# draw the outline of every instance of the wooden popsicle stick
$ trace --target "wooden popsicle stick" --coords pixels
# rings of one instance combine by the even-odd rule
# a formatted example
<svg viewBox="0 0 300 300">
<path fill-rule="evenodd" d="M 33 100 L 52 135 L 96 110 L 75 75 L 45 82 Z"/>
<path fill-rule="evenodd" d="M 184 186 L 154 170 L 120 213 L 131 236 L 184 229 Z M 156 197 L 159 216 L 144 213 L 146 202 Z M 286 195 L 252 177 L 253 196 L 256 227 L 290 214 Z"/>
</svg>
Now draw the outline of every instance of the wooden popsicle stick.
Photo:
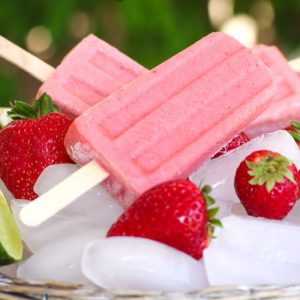
<svg viewBox="0 0 300 300">
<path fill-rule="evenodd" d="M 54 68 L 49 65 L 28 52 L 1 36 L 0 37 L 0 56 L 9 61 L 30 74 L 42 82 L 45 82 L 49 77 L 55 70 Z"/>
<path fill-rule="evenodd" d="M 44 194 L 30 203 L 20 211 L 20 219 L 23 224 L 30 227 L 38 226 L 45 221 L 72 202 L 87 191 L 107 178 L 109 175 L 97 162 L 92 161 L 86 165 Z"/>
<path fill-rule="evenodd" d="M 299 58 L 292 60 L 288 62 L 288 64 L 294 71 L 299 72 L 300 72 L 300 58 Z"/>
</svg>

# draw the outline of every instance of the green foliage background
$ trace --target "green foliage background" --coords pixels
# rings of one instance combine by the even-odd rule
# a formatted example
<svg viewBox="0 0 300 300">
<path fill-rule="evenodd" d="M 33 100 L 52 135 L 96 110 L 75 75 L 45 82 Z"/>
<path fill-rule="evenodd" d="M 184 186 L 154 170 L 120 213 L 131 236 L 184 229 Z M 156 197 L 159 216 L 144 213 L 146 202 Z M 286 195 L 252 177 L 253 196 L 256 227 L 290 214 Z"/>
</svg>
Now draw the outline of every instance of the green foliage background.
<svg viewBox="0 0 300 300">
<path fill-rule="evenodd" d="M 25 38 L 31 28 L 40 25 L 46 26 L 52 33 L 54 46 L 57 50 L 54 57 L 47 62 L 56 67 L 64 55 L 79 42 L 70 35 L 69 24 L 70 19 L 74 12 L 81 11 L 87 12 L 93 21 L 92 33 L 112 44 L 147 68 L 152 68 L 211 32 L 215 30 L 210 24 L 207 11 L 207 0 L 125 0 L 121 1 L 115 0 L 46 0 L 42 1 L 34 0 L 0 0 L 0 34 L 22 47 L 25 48 Z M 275 13 L 274 25 L 277 33 L 275 42 L 282 51 L 287 55 L 291 53 L 298 53 L 300 42 L 300 0 L 294 0 L 285 1 L 279 0 L 271 0 Z M 28 101 L 34 96 L 40 83 L 26 77 L 27 75 L 0 59 L 0 106 L 7 106 L 10 101 L 16 99 Z M 234 9 L 236 13 L 251 13 L 251 7 L 255 1 L 251 0 L 246 1 L 236 0 Z"/>
</svg>

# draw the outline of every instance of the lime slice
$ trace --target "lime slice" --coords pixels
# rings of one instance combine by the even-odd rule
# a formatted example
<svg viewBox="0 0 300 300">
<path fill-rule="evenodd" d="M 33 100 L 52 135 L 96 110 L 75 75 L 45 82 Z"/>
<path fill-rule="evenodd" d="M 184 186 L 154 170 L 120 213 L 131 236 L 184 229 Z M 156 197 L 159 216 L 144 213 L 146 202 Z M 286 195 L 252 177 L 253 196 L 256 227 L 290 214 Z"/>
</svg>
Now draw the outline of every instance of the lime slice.
<svg viewBox="0 0 300 300">
<path fill-rule="evenodd" d="M 10 209 L 8 205 L 4 195 L 0 189 L 0 266 L 7 265 L 16 262 L 21 261 L 23 256 L 23 252 L 22 239 L 14 219 Z"/>
</svg>

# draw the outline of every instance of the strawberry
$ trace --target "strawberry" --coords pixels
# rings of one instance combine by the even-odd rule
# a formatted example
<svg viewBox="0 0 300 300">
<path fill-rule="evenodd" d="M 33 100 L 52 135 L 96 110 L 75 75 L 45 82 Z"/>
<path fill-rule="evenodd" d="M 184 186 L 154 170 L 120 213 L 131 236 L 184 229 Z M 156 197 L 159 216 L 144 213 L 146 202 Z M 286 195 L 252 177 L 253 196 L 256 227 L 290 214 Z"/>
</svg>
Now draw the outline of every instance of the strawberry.
<svg viewBox="0 0 300 300">
<path fill-rule="evenodd" d="M 215 154 L 212 158 L 213 159 L 218 157 L 236 148 L 237 148 L 250 140 L 246 134 L 242 131 L 235 137 L 224 147 Z"/>
<path fill-rule="evenodd" d="M 300 187 L 300 176 L 295 165 L 285 157 L 277 153 L 266 150 L 261 150 L 254 152 L 245 158 L 239 166 L 236 172 L 234 183 L 236 193 L 247 212 L 249 216 L 261 217 L 280 220 L 284 218 L 289 212 L 299 197 Z"/>
<path fill-rule="evenodd" d="M 210 186 L 204 186 L 201 191 L 196 185 L 188 180 L 176 180 L 163 183 L 147 191 L 120 216 L 116 223 L 113 224 L 108 232 L 107 237 L 116 236 L 128 236 L 143 237 L 161 242 L 178 249 L 190 255 L 196 259 L 201 259 L 203 250 L 209 244 L 209 237 L 212 237 L 214 225 L 221 226 L 221 222 L 213 218 L 219 209 L 218 207 L 207 210 L 207 206 L 213 204 L 215 200 L 207 194 L 211 191 Z"/>
<path fill-rule="evenodd" d="M 34 200 L 37 196 L 33 189 L 34 184 L 41 173 L 47 166 L 55 164 L 66 163 L 73 163 L 67 154 L 64 147 L 63 142 L 67 131 L 73 121 L 73 118 L 59 113 L 59 108 L 52 104 L 51 98 L 44 93 L 39 100 L 34 100 L 32 106 L 18 101 L 12 104 L 12 109 L 8 112 L 8 116 L 15 120 L 9 124 L 0 131 L 0 177 L 16 199 L 25 199 Z"/>
<path fill-rule="evenodd" d="M 290 121 L 290 125 L 287 126 L 283 128 L 285 130 L 289 132 L 295 140 L 299 148 L 300 148 L 300 124 L 296 122 L 292 121 Z"/>
</svg>

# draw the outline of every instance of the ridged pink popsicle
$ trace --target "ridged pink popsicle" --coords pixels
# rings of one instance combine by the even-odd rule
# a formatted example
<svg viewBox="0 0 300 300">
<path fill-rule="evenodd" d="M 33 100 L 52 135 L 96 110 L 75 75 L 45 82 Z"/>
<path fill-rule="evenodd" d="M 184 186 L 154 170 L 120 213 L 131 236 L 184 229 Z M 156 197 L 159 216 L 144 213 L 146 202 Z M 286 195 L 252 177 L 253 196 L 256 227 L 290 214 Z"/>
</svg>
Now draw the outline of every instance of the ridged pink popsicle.
<svg viewBox="0 0 300 300">
<path fill-rule="evenodd" d="M 298 74 L 289 67 L 286 59 L 276 46 L 269 47 L 264 45 L 259 45 L 252 48 L 252 52 L 260 58 L 264 63 L 273 73 L 277 82 L 277 91 L 269 107 L 254 121 L 245 129 L 246 134 L 251 138 L 257 137 L 262 134 L 276 131 L 287 125 L 290 120 L 300 122 L 300 78 Z"/>
<path fill-rule="evenodd" d="M 45 92 L 50 95 L 54 103 L 58 105 L 63 112 L 76 117 L 92 106 L 133 80 L 149 71 L 119 51 L 102 40 L 91 34 L 80 42 L 64 59 L 55 71 L 41 87 L 38 92 L 37 98 Z"/>
<path fill-rule="evenodd" d="M 276 82 L 270 70 L 249 50 L 233 38 L 223 33 L 212 33 L 180 53 L 124 87 L 88 110 L 75 120 L 67 134 L 65 141 L 66 148 L 73 160 L 81 165 L 85 165 L 92 160 L 96 160 L 110 175 L 103 184 L 125 209 L 131 204 L 145 191 L 157 184 L 171 179 L 186 178 L 204 163 L 225 144 L 266 109 L 276 90 Z"/>
</svg>

